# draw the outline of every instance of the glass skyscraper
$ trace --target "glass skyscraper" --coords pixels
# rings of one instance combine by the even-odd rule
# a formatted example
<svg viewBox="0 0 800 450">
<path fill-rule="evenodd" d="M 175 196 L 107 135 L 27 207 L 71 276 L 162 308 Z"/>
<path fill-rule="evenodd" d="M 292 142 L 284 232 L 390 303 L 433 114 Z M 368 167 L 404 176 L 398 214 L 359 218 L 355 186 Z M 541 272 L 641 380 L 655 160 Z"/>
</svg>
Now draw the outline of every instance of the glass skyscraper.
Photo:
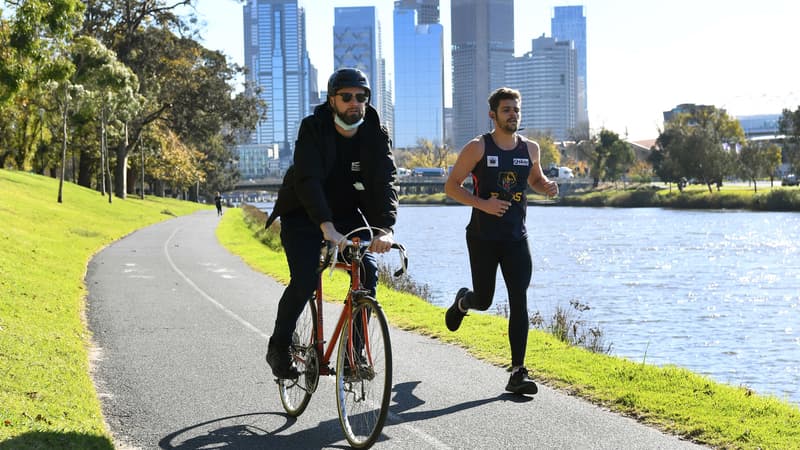
<svg viewBox="0 0 800 450">
<path fill-rule="evenodd" d="M 439 0 L 395 0 L 395 9 L 412 9 L 417 11 L 417 24 L 436 24 L 440 23 Z"/>
<path fill-rule="evenodd" d="M 578 111 L 578 121 L 588 123 L 587 66 L 586 27 L 586 18 L 583 11 L 583 6 L 558 6 L 554 8 L 554 15 L 551 20 L 551 36 L 559 41 L 565 41 L 569 40 L 573 41 L 577 56 L 578 84 L 579 88 L 578 95 L 579 102 Z"/>
<path fill-rule="evenodd" d="M 406 7 L 402 1 L 395 4 L 393 28 L 394 34 L 395 99 L 394 106 L 394 146 L 400 148 L 415 147 L 419 139 L 425 139 L 436 145 L 444 145 L 444 74 L 443 51 L 443 28 L 439 23 L 419 24 L 419 11 L 411 7 Z"/>
<path fill-rule="evenodd" d="M 453 126 L 453 144 L 458 150 L 475 136 L 487 132 L 491 129 L 487 100 L 491 91 L 505 84 L 505 62 L 513 59 L 514 45 L 514 0 L 451 0 L 452 39 Z"/>
<path fill-rule="evenodd" d="M 556 140 L 566 140 L 570 138 L 570 133 L 577 125 L 577 108 L 578 94 L 576 52 L 571 41 L 559 41 L 553 38 L 542 37 L 532 40 L 532 51 L 506 63 L 506 82 L 509 86 L 519 90 L 522 97 L 520 126 L 529 131 L 535 131 L 551 135 Z"/>
<path fill-rule="evenodd" d="M 298 7 L 298 0 L 248 0 L 244 7 L 244 48 L 245 64 L 248 68 L 247 81 L 253 82 L 261 89 L 260 98 L 268 104 L 267 118 L 259 122 L 250 142 L 250 148 L 264 148 L 266 152 L 277 147 L 282 171 L 290 164 L 298 127 L 303 117 L 309 114 L 313 95 L 309 89 L 316 84 L 310 80 L 311 67 L 305 43 L 305 11 Z"/>
</svg>

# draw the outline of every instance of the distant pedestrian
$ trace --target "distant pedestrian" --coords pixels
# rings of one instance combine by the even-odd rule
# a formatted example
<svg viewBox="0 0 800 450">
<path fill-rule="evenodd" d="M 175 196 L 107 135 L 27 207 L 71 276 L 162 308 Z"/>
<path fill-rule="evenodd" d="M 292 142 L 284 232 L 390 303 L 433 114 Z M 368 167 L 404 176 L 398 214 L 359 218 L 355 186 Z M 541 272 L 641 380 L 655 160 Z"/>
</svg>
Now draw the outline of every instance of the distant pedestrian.
<svg viewBox="0 0 800 450">
<path fill-rule="evenodd" d="M 217 191 L 214 198 L 218 216 L 222 216 L 222 199 L 221 195 L 219 191 Z"/>
<path fill-rule="evenodd" d="M 497 268 L 501 269 L 508 290 L 509 312 L 508 333 L 511 351 L 511 375 L 505 389 L 516 394 L 535 394 L 538 389 L 524 365 L 529 324 L 527 306 L 527 291 L 532 275 L 532 262 L 525 225 L 527 201 L 525 191 L 527 184 L 536 192 L 553 196 L 558 194 L 558 185 L 544 175 L 541 166 L 539 145 L 518 134 L 521 99 L 519 92 L 508 88 L 501 88 L 494 91 L 489 98 L 489 116 L 495 124 L 493 130 L 468 142 L 461 151 L 445 185 L 446 194 L 460 203 L 472 207 L 471 219 L 465 230 L 474 291 L 464 286 L 459 290 L 452 305 L 445 313 L 446 325 L 450 331 L 457 331 L 470 308 L 485 311 L 490 307 L 493 301 Z M 469 192 L 461 186 L 470 173 L 473 179 L 473 191 Z"/>
</svg>

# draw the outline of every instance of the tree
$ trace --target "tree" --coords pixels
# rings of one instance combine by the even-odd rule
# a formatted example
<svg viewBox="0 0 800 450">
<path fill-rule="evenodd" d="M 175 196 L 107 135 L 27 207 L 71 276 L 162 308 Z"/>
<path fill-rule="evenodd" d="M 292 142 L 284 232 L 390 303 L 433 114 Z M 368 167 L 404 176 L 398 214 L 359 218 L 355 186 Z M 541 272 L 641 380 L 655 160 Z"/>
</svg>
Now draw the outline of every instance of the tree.
<svg viewBox="0 0 800 450">
<path fill-rule="evenodd" d="M 14 16 L 9 20 L 0 19 L 0 104 L 10 100 L 36 73 L 36 69 L 49 59 L 53 45 L 63 44 L 71 37 L 76 28 L 80 26 L 84 4 L 78 0 L 25 0 L 13 1 L 7 0 L 4 2 L 13 6 Z"/>
<path fill-rule="evenodd" d="M 744 134 L 738 121 L 730 116 L 723 110 L 711 107 L 698 107 L 689 112 L 679 114 L 665 124 L 665 130 L 661 132 L 657 141 L 662 153 L 653 155 L 654 169 L 665 180 L 697 179 L 708 186 L 708 190 L 712 193 L 712 185 L 716 184 L 719 189 L 724 178 L 735 173 L 735 150 L 744 144 Z"/>
<path fill-rule="evenodd" d="M 0 115 L 3 119 L 0 128 L 0 167 L 4 167 L 9 157 L 20 170 L 28 170 L 32 162 L 34 153 L 47 150 L 42 144 L 45 112 L 47 99 L 51 92 L 52 81 L 61 82 L 66 76 L 61 58 L 69 40 L 80 23 L 83 6 L 79 0 L 30 0 L 8 1 L 3 2 L 14 7 L 8 18 L 0 14 Z M 40 160 L 50 159 L 50 155 L 42 154 Z"/>
<path fill-rule="evenodd" d="M 781 134 L 785 135 L 784 144 L 784 150 L 785 156 L 794 171 L 800 170 L 800 106 L 794 112 L 788 109 L 784 109 L 779 120 L 779 130 Z"/>
<path fill-rule="evenodd" d="M 765 145 L 755 142 L 748 142 L 740 151 L 738 160 L 739 164 L 739 172 L 742 177 L 753 182 L 754 192 L 757 192 L 757 179 L 767 175 L 770 168 L 769 154 Z"/>
<path fill-rule="evenodd" d="M 605 160 L 605 169 L 606 179 L 613 181 L 617 181 L 623 179 L 635 162 L 635 155 L 633 150 L 629 144 L 620 139 L 618 134 L 605 129 L 600 132 L 599 145 L 607 149 L 607 156 Z"/>
<path fill-rule="evenodd" d="M 78 183 L 89 188 L 92 178 L 99 175 L 99 189 L 104 196 L 108 190 L 111 203 L 111 177 L 107 142 L 112 123 L 121 132 L 125 123 L 139 111 L 144 100 L 138 93 L 138 79 L 128 67 L 118 61 L 114 52 L 109 50 L 99 42 L 88 36 L 79 36 L 72 45 L 72 60 L 76 68 L 75 79 L 82 84 L 87 91 L 81 113 L 86 119 L 86 125 L 93 130 L 99 128 L 99 148 L 89 145 L 84 146 L 81 153 L 81 167 Z M 99 166 L 95 172 L 92 162 L 99 159 Z"/>
<path fill-rule="evenodd" d="M 540 166 L 544 169 L 553 166 L 559 166 L 561 163 L 561 154 L 555 144 L 552 137 L 548 134 L 537 132 L 529 132 L 525 131 L 524 135 L 530 139 L 538 143 L 540 148 Z"/>
<path fill-rule="evenodd" d="M 147 99 L 142 111 L 126 123 L 129 139 L 123 140 L 116 146 L 115 185 L 115 195 L 124 199 L 127 195 L 127 180 L 128 156 L 140 141 L 140 137 L 148 125 L 163 118 L 171 108 L 171 87 L 169 81 L 186 73 L 174 73 L 175 65 L 171 63 L 177 56 L 174 52 L 175 37 L 171 31 L 187 32 L 189 28 L 186 22 L 174 13 L 176 8 L 193 4 L 193 0 L 177 0 L 171 3 L 161 0 L 88 0 L 82 33 L 96 38 L 115 51 L 119 60 L 133 70 L 140 80 L 139 93 Z"/>
<path fill-rule="evenodd" d="M 648 157 L 648 161 L 652 164 L 655 174 L 664 182 L 670 183 L 671 190 L 671 183 L 676 183 L 680 192 L 682 192 L 685 186 L 685 177 L 686 171 L 680 165 L 680 159 L 671 155 L 670 152 L 683 146 L 675 141 L 684 139 L 683 133 L 676 129 L 669 129 L 659 134 L 655 147 Z"/>
<path fill-rule="evenodd" d="M 405 163 L 409 167 L 437 167 L 446 169 L 450 165 L 454 164 L 457 155 L 451 152 L 449 147 L 445 145 L 437 146 L 428 140 L 420 138 L 417 142 L 417 148 L 409 151 Z"/>
</svg>

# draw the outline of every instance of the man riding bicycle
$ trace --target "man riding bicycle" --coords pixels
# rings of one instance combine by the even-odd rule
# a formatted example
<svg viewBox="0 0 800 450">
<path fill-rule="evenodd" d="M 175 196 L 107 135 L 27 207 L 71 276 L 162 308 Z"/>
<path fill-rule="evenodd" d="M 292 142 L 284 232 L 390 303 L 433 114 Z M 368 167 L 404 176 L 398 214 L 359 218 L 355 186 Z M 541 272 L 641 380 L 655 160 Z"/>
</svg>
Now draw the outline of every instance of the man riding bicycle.
<svg viewBox="0 0 800 450">
<path fill-rule="evenodd" d="M 299 374 L 290 361 L 289 348 L 297 319 L 317 286 L 320 247 L 323 240 L 338 243 L 344 238 L 341 232 L 364 226 L 364 219 L 372 226 L 382 228 L 385 233 L 374 236 L 370 250 L 378 254 L 389 251 L 393 242 L 392 227 L 396 221 L 398 198 L 396 183 L 396 168 L 391 150 L 391 141 L 375 109 L 368 103 L 371 91 L 366 75 L 358 69 L 346 68 L 335 71 L 328 80 L 326 102 L 317 106 L 312 114 L 302 120 L 295 145 L 293 165 L 287 170 L 272 213 L 267 222 L 267 228 L 277 217 L 281 217 L 281 238 L 290 271 L 290 281 L 279 301 L 278 310 L 266 358 L 276 378 L 296 378 Z M 363 260 L 362 283 L 374 298 L 378 277 L 377 263 L 374 256 L 368 253 Z"/>
</svg>

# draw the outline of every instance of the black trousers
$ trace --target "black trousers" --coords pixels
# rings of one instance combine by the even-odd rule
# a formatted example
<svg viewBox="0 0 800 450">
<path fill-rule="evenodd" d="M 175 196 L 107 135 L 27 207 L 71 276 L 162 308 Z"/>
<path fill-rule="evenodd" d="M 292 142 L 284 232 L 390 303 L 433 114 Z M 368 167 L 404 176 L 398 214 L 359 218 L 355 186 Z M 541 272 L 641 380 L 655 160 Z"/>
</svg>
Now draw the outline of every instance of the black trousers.
<svg viewBox="0 0 800 450">
<path fill-rule="evenodd" d="M 320 253 L 323 242 L 323 235 L 320 229 L 304 216 L 290 216 L 281 218 L 281 241 L 285 252 L 290 273 L 290 281 L 280 298 L 272 335 L 269 344 L 288 348 L 298 319 L 307 301 L 312 297 L 317 286 Z M 377 263 L 374 255 L 367 253 L 362 260 L 361 282 L 365 289 L 369 291 L 371 296 L 375 296 L 378 277 Z M 348 225 L 334 224 L 340 233 L 349 232 L 352 228 Z"/>
<path fill-rule="evenodd" d="M 495 291 L 497 267 L 500 267 L 508 291 L 509 311 L 508 333 L 513 366 L 522 366 L 524 362 L 529 326 L 527 304 L 527 289 L 531 281 L 533 264 L 527 240 L 517 241 L 501 241 L 477 239 L 467 236 L 467 241 L 473 285 L 473 290 L 465 296 L 463 306 L 484 311 L 491 306 Z"/>
</svg>

